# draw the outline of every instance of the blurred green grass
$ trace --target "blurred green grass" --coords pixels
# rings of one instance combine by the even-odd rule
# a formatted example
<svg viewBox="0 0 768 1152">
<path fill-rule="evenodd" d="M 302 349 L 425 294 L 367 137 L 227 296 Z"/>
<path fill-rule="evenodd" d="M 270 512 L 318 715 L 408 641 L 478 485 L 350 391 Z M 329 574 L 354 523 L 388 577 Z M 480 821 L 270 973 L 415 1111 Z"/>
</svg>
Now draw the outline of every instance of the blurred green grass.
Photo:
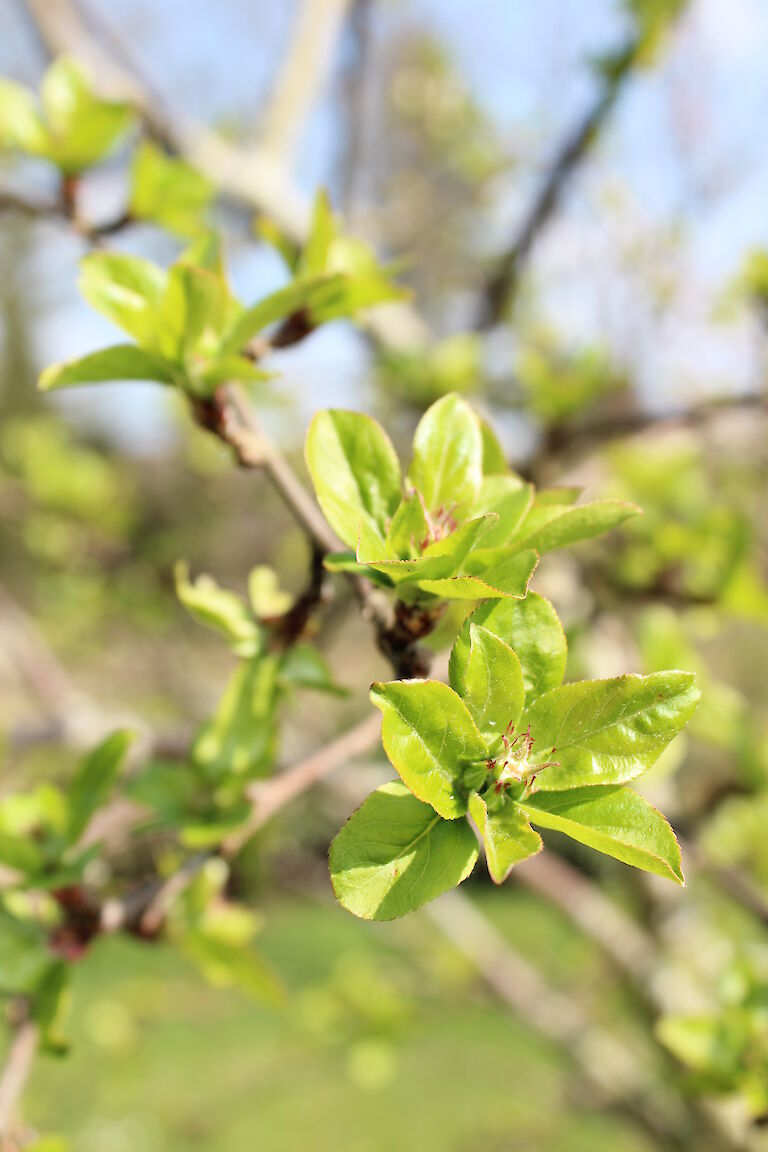
<svg viewBox="0 0 768 1152">
<path fill-rule="evenodd" d="M 382 926 L 362 925 L 332 905 L 293 898 L 268 909 L 261 946 L 290 989 L 285 1008 L 276 1010 L 248 1002 L 234 991 L 209 988 L 171 949 L 107 938 L 77 969 L 71 1027 L 72 1053 L 67 1059 L 38 1061 L 26 1106 L 27 1119 L 39 1129 L 67 1135 L 77 1152 L 243 1152 L 255 1148 L 268 1152 L 352 1150 L 356 1152 L 463 1152 L 505 1150 L 525 1152 L 649 1152 L 650 1143 L 619 1116 L 591 1112 L 586 1101 L 575 1110 L 567 1092 L 575 1084 L 564 1053 L 553 1050 L 486 995 L 425 921 Z M 546 957 L 549 977 L 560 984 L 606 987 L 605 972 L 592 948 L 557 914 L 515 890 L 493 912 L 512 939 L 535 942 L 535 960 Z M 617 1009 L 609 984 L 606 1011 Z"/>
</svg>

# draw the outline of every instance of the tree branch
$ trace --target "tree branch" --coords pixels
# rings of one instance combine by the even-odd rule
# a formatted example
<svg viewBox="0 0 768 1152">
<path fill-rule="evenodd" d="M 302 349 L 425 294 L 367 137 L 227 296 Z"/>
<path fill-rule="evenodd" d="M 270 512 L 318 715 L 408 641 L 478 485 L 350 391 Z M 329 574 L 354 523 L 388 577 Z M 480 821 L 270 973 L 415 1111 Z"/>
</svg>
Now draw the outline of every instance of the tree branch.
<svg viewBox="0 0 768 1152">
<path fill-rule="evenodd" d="M 39 1028 L 28 1016 L 28 1005 L 24 1005 L 22 1018 L 14 1032 L 10 1047 L 0 1077 L 0 1137 L 3 1149 L 10 1132 L 18 1105 L 30 1075 L 39 1044 Z"/>
<path fill-rule="evenodd" d="M 635 36 L 610 59 L 610 66 L 602 70 L 600 87 L 593 103 L 582 117 L 565 135 L 539 188 L 523 216 L 507 252 L 499 261 L 495 270 L 485 285 L 476 324 L 478 330 L 489 329 L 503 320 L 514 298 L 522 271 L 539 236 L 553 217 L 567 185 L 589 154 L 596 140 L 607 122 L 635 64 L 640 42 Z"/>
<path fill-rule="evenodd" d="M 768 413 L 768 392 L 755 392 L 713 397 L 684 408 L 666 412 L 631 411 L 568 426 L 554 426 L 548 430 L 541 444 L 527 464 L 526 471 L 532 477 L 540 476 L 550 463 L 556 461 L 560 469 L 596 450 L 607 442 L 618 438 L 639 435 L 652 429 L 665 428 L 696 428 L 707 424 L 719 415 L 734 411 Z"/>
<path fill-rule="evenodd" d="M 378 741 L 381 725 L 381 716 L 377 713 L 368 716 L 344 734 L 291 768 L 267 781 L 254 784 L 248 792 L 253 805 L 252 817 L 241 828 L 223 843 L 224 855 L 233 855 L 279 811 L 314 785 L 322 781 L 344 764 L 368 751 Z"/>
<path fill-rule="evenodd" d="M 271 94 L 268 99 L 259 134 L 260 144 L 266 153 L 273 156 L 280 166 L 289 170 L 310 116 L 327 76 L 352 0 L 301 0 L 296 16 L 291 41 L 283 55 Z"/>
<path fill-rule="evenodd" d="M 515 870 L 514 877 L 519 883 L 542 896 L 556 906 L 609 956 L 621 971 L 630 977 L 644 995 L 649 995 L 649 979 L 652 972 L 655 952 L 653 941 L 644 930 L 592 881 L 554 852 L 542 852 L 526 861 Z"/>
<path fill-rule="evenodd" d="M 584 1078 L 604 1105 L 619 1099 L 663 1147 L 689 1148 L 691 1135 L 689 1118 L 669 1089 L 651 1082 L 648 1072 L 637 1060 L 633 1051 L 590 1020 L 573 999 L 550 987 L 531 964 L 508 942 L 473 902 L 458 891 L 451 891 L 426 907 L 424 912 L 475 970 L 500 1001 L 541 1035 L 566 1049 Z M 741 1147 L 721 1131 L 722 1149 Z"/>
</svg>

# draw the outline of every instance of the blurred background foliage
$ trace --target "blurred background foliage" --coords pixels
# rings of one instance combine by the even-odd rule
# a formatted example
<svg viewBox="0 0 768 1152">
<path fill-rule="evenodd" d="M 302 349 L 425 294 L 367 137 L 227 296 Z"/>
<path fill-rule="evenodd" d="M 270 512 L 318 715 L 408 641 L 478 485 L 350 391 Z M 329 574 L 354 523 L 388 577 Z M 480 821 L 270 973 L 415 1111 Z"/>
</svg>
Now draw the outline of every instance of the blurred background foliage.
<svg viewBox="0 0 768 1152">
<path fill-rule="evenodd" d="M 532 7 L 495 0 L 354 0 L 330 50 L 289 165 L 307 200 L 322 184 L 350 230 L 372 244 L 432 327 L 431 341 L 382 348 L 345 322 L 271 358 L 278 377 L 252 385 L 264 421 L 300 470 L 304 428 L 316 408 L 339 403 L 377 414 L 403 450 L 424 407 L 450 390 L 467 394 L 495 424 L 511 464 L 529 479 L 638 502 L 645 512 L 608 537 L 542 563 L 533 587 L 553 599 L 569 633 L 569 678 L 678 667 L 697 671 L 705 696 L 695 719 L 642 784 L 680 831 L 690 887 L 675 893 L 552 834 L 547 845 L 640 930 L 651 960 L 618 964 L 593 918 L 570 914 L 578 901 L 561 876 L 547 894 L 514 878 L 498 893 L 479 875 L 467 885 L 473 902 L 555 991 L 583 1007 L 594 1033 L 609 1027 L 635 1055 L 666 1136 L 630 1107 L 606 1106 L 560 1047 L 499 1003 L 466 961 L 423 915 L 387 927 L 357 923 L 332 904 L 325 859 L 328 840 L 384 767 L 372 758 L 299 801 L 299 823 L 274 820 L 223 875 L 207 870 L 174 914 L 165 946 L 109 938 L 75 964 L 64 1061 L 48 1055 L 35 1067 L 25 1113 L 34 1129 L 58 1134 L 29 1147 L 94 1152 L 327 1148 L 573 1151 L 691 1147 L 673 1135 L 682 1108 L 718 1111 L 696 1148 L 768 1147 L 768 694 L 768 421 L 764 410 L 768 312 L 768 163 L 759 130 L 768 100 L 768 14 L 759 0 L 546 0 Z M 57 193 L 50 165 L 1 152 L 0 279 L 0 721 L 4 744 L 3 796 L 27 789 L 24 804 L 3 803 L 5 833 L 61 820 L 53 780 L 67 793 L 79 757 L 57 739 L 91 705 L 119 720 L 141 716 L 162 747 L 133 784 L 135 795 L 163 795 L 166 810 L 139 850 L 116 847 L 113 877 L 137 880 L 179 864 L 167 827 L 220 829 L 240 797 L 213 793 L 218 732 L 233 736 L 219 702 L 237 663 L 218 638 L 194 624 L 177 599 L 173 570 L 180 559 L 244 595 L 254 566 L 271 565 L 288 594 L 300 595 L 311 560 L 306 542 L 264 477 L 232 468 L 226 449 L 194 425 L 178 395 L 133 383 L 42 398 L 34 386 L 42 366 L 107 343 L 109 329 L 80 303 L 73 288 L 83 241 L 60 221 L 13 210 L 18 189 Z M 249 152 L 267 135 L 302 4 L 195 3 L 87 0 L 91 31 L 110 52 L 120 49 L 167 104 Z M 127 173 L 123 134 L 137 131 L 115 110 L 115 154 L 83 181 L 86 219 L 108 222 L 126 203 L 135 223 L 118 238 L 121 249 L 167 264 L 211 222 L 224 231 L 236 291 L 250 301 L 279 287 L 297 252 L 284 228 L 217 193 L 216 180 L 142 142 Z M 260 774 L 314 750 L 363 713 L 368 684 L 386 669 L 340 583 L 315 640 L 326 662 L 273 670 L 265 713 L 248 712 L 234 738 L 263 746 Z M 0 0 L 0 72 L 35 88 L 48 60 L 24 4 Z M 0 940 L 2 988 L 23 987 L 25 946 L 9 929 Z M 177 747 L 196 733 L 197 784 L 179 788 Z M 538 219 L 527 213 L 555 174 L 555 196 Z M 19 635 L 56 657 L 29 661 Z M 440 630 L 446 639 L 461 619 L 450 611 Z M 349 693 L 309 696 L 306 683 Z"/>
</svg>

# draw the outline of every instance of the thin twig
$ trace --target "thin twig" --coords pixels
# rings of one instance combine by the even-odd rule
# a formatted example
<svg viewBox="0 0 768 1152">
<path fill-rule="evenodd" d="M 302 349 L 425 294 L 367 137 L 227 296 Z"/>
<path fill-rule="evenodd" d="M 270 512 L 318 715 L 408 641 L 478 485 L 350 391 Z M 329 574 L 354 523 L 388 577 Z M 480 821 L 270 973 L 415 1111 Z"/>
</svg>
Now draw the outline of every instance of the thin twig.
<svg viewBox="0 0 768 1152">
<path fill-rule="evenodd" d="M 251 788 L 249 796 L 253 804 L 252 816 L 240 829 L 224 842 L 222 850 L 226 856 L 234 854 L 279 811 L 310 788 L 325 779 L 344 764 L 368 751 L 378 741 L 381 723 L 379 713 L 367 717 L 341 736 L 332 741 L 318 752 L 301 761 L 289 770 Z"/>
<path fill-rule="evenodd" d="M 254 410 L 238 389 L 231 387 L 226 392 L 224 419 L 218 433 L 235 451 L 239 461 L 245 467 L 262 468 L 269 477 L 296 519 L 302 526 L 311 540 L 325 553 L 341 550 L 343 546 L 327 523 L 319 508 L 297 477 L 293 469 L 274 442 L 263 433 Z"/>
<path fill-rule="evenodd" d="M 608 118 L 630 73 L 636 50 L 636 44 L 633 40 L 619 56 L 620 64 L 606 75 L 594 102 L 576 125 L 570 129 L 556 151 L 554 159 L 537 193 L 526 210 L 509 249 L 500 261 L 485 287 L 476 326 L 480 330 L 490 328 L 504 319 L 517 287 L 521 271 L 538 237 L 554 214 L 564 190 L 572 176 L 586 157 Z"/>
<path fill-rule="evenodd" d="M 10 1047 L 0 1077 L 0 1140 L 4 1142 L 9 1136 L 19 1102 L 30 1075 L 39 1044 L 39 1030 L 37 1025 L 29 1016 L 26 1008 L 24 1015 L 14 1032 Z"/>
</svg>

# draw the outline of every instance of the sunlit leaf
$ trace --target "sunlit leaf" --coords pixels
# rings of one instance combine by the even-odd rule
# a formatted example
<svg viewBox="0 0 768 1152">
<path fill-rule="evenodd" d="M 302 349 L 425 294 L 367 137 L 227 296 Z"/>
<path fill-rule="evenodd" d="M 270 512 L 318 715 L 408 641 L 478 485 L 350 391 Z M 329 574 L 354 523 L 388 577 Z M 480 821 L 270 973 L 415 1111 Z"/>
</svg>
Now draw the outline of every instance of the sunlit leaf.
<svg viewBox="0 0 768 1152">
<path fill-rule="evenodd" d="M 316 415 L 309 429 L 306 445 L 306 459 L 318 498 L 326 518 L 346 545 L 357 549 L 361 522 L 383 537 L 389 519 L 398 507 L 402 495 L 400 465 L 390 440 L 377 422 L 362 414 L 341 410 L 326 410 Z"/>
<path fill-rule="evenodd" d="M 172 365 L 159 356 L 133 345 L 115 345 L 69 361 L 49 366 L 40 376 L 39 387 L 43 392 L 76 385 L 130 380 L 153 381 L 168 385 L 176 383 L 176 375 Z"/>
<path fill-rule="evenodd" d="M 334 891 L 339 902 L 352 913 L 365 919 L 390 920 L 414 910 L 463 881 L 472 871 L 478 855 L 477 840 L 465 820 L 445 820 L 411 794 L 402 783 L 390 783 L 374 791 L 353 815 L 331 843 L 330 868 Z"/>
<path fill-rule="evenodd" d="M 524 686 L 520 662 L 516 654 L 503 640 L 479 625 L 470 623 L 470 645 L 463 666 L 458 658 L 451 662 L 451 685 L 464 701 L 481 733 L 490 741 L 506 732 L 510 725 L 517 725 L 524 703 Z"/>
<path fill-rule="evenodd" d="M 668 822 L 647 800 L 626 787 L 588 787 L 565 792 L 538 792 L 521 804 L 531 821 L 538 826 L 559 831 L 588 846 L 633 866 L 673 880 L 680 884 L 684 883 L 679 845 Z"/>
<path fill-rule="evenodd" d="M 469 763 L 487 758 L 486 745 L 465 704 L 449 686 L 437 681 L 416 680 L 374 684 L 371 690 L 371 700 L 383 713 L 382 739 L 386 753 L 403 781 L 413 793 L 448 820 L 467 812 L 467 800 L 461 788 L 463 770 Z"/>
<path fill-rule="evenodd" d="M 691 673 L 671 671 L 642 676 L 628 675 L 606 680 L 587 681 L 564 685 L 545 693 L 525 709 L 520 723 L 523 728 L 529 725 L 536 742 L 532 764 L 549 761 L 557 762 L 541 771 L 540 785 L 552 792 L 588 785 L 613 784 L 629 781 L 649 768 L 667 745 L 682 729 L 695 710 L 700 694 Z"/>
<path fill-rule="evenodd" d="M 442 512 L 447 513 L 457 505 L 472 505 L 477 497 L 482 480 L 483 440 L 478 420 L 472 408 L 457 395 L 450 394 L 435 403 L 423 416 L 416 430 L 413 445 L 413 457 L 408 473 L 409 483 L 420 492 L 429 513 L 434 516 Z"/>
<path fill-rule="evenodd" d="M 492 632 L 512 648 L 520 661 L 527 700 L 532 700 L 560 684 L 565 671 L 567 646 L 564 631 L 555 610 L 549 602 L 537 594 L 529 593 L 525 599 L 518 601 L 499 600 L 481 605 L 465 623 L 456 640 L 451 656 L 451 678 L 460 677 L 459 669 L 466 664 L 469 652 L 471 624 L 477 624 Z"/>
<path fill-rule="evenodd" d="M 502 884 L 515 865 L 540 851 L 543 845 L 540 836 L 532 829 L 525 813 L 517 804 L 508 801 L 496 811 L 490 813 L 483 798 L 475 793 L 470 800 L 469 811 L 483 838 L 489 872 L 495 884 Z"/>
</svg>

